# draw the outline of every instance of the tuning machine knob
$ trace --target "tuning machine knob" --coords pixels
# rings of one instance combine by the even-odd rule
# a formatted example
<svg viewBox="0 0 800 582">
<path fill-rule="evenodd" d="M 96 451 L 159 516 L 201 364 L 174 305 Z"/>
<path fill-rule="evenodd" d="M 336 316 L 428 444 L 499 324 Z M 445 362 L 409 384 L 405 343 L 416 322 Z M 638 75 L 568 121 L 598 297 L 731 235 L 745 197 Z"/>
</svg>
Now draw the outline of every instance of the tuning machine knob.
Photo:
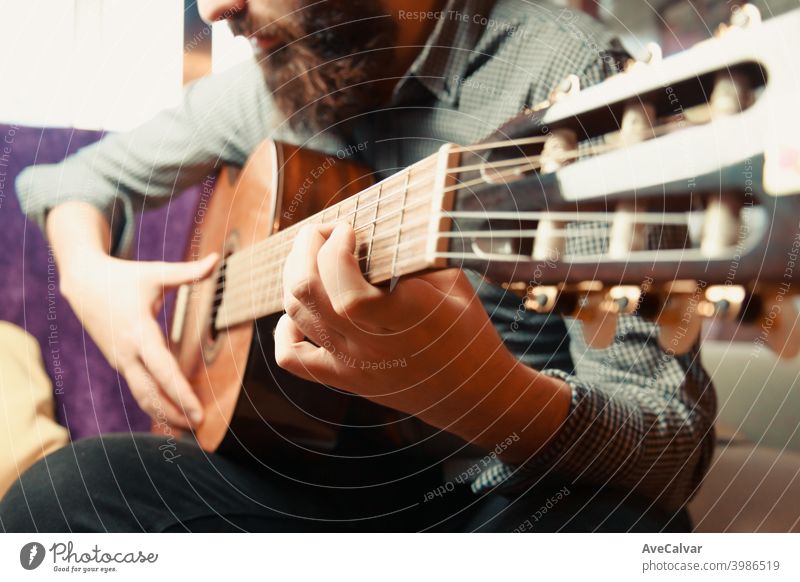
<svg viewBox="0 0 800 582">
<path fill-rule="evenodd" d="M 556 312 L 563 316 L 580 319 L 589 318 L 594 310 L 598 308 L 603 298 L 603 283 L 593 281 L 569 285 L 547 286 L 534 286 L 528 288 L 525 303 L 526 308 L 539 313 Z"/>
<path fill-rule="evenodd" d="M 663 51 L 660 45 L 654 42 L 650 42 L 645 45 L 645 51 L 643 56 L 639 59 L 629 59 L 624 66 L 624 72 L 630 72 L 641 69 L 647 66 L 656 65 L 660 64 L 663 60 Z"/>
<path fill-rule="evenodd" d="M 618 312 L 610 308 L 602 283 L 598 282 L 584 282 L 576 285 L 546 286 L 533 287 L 529 288 L 525 303 L 526 308 L 539 313 L 556 312 L 563 316 L 577 319 L 582 323 L 584 337 L 588 345 L 594 348 L 606 348 L 612 343 L 616 333 L 616 319 Z"/>
<path fill-rule="evenodd" d="M 705 292 L 705 297 L 698 307 L 698 313 L 703 317 L 719 321 L 752 323 L 758 319 L 762 312 L 762 301 L 760 295 L 751 292 L 743 286 L 735 285 L 714 285 L 707 288 Z"/>
<path fill-rule="evenodd" d="M 753 4 L 747 3 L 740 7 L 733 9 L 730 21 L 730 27 L 741 30 L 750 28 L 761 24 L 762 20 L 762 16 L 760 10 Z"/>
<path fill-rule="evenodd" d="M 733 32 L 747 30 L 762 23 L 762 16 L 760 10 L 752 4 L 747 3 L 739 7 L 734 7 L 729 22 L 720 24 L 714 32 L 714 37 L 719 38 L 723 37 Z"/>
<path fill-rule="evenodd" d="M 581 89 L 580 79 L 576 74 L 569 75 L 560 82 L 550 94 L 548 100 L 550 104 L 556 103 L 565 98 L 578 94 Z"/>
<path fill-rule="evenodd" d="M 704 297 L 706 283 L 697 281 L 674 281 L 665 287 L 662 292 L 663 300 L 659 311 L 655 319 L 659 326 L 659 344 L 667 353 L 680 355 L 688 352 L 697 342 L 701 334 L 703 318 L 699 312 L 699 306 Z"/>
<path fill-rule="evenodd" d="M 527 115 L 546 109 L 550 107 L 557 102 L 567 97 L 577 94 L 581 90 L 579 76 L 573 74 L 562 80 L 551 92 L 548 98 L 535 104 L 530 107 L 526 107 L 523 113 Z"/>
</svg>

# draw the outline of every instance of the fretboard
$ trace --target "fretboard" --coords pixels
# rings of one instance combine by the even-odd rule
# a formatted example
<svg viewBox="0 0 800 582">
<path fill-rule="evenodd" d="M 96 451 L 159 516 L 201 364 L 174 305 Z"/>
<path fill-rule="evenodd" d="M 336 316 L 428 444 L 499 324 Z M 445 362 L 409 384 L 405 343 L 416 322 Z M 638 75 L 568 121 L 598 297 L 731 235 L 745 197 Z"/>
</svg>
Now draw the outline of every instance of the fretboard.
<svg viewBox="0 0 800 582">
<path fill-rule="evenodd" d="M 431 267 L 427 252 L 430 236 L 435 236 L 436 230 L 431 231 L 432 205 L 436 203 L 437 190 L 436 185 L 439 155 L 434 155 L 315 215 L 226 258 L 224 288 L 215 326 L 221 329 L 279 312 L 283 310 L 283 268 L 298 233 L 305 224 L 324 224 L 347 223 L 353 227 L 356 235 L 356 254 L 366 279 L 374 284 L 385 283 L 393 278 L 421 271 Z"/>
</svg>

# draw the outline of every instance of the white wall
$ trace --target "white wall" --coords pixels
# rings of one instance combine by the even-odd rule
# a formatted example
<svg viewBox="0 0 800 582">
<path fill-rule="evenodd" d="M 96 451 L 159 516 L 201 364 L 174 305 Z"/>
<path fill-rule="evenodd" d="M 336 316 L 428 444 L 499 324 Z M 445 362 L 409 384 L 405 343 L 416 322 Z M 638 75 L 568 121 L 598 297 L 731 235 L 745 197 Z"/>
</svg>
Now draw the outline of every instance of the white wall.
<svg viewBox="0 0 800 582">
<path fill-rule="evenodd" d="M 183 2 L 177 0 L 0 0 L 0 121 L 40 126 L 70 126 L 119 130 L 136 126 L 162 109 L 179 102 L 181 91 L 183 25 Z"/>
<path fill-rule="evenodd" d="M 248 40 L 242 37 L 234 37 L 225 21 L 212 24 L 212 71 L 216 73 L 220 72 L 240 63 L 253 58 L 253 53 L 252 48 Z"/>
</svg>

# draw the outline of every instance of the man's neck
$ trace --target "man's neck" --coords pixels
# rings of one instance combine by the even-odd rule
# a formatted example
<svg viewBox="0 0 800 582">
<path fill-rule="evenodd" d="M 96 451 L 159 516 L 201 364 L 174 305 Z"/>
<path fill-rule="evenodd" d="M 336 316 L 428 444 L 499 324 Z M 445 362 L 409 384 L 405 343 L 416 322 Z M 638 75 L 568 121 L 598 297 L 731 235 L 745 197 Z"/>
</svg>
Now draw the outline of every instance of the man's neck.
<svg viewBox="0 0 800 582">
<path fill-rule="evenodd" d="M 433 14 L 441 10 L 446 3 L 446 0 L 418 0 L 411 9 L 407 1 L 399 0 L 386 0 L 386 7 L 395 20 L 397 27 L 397 34 L 394 64 L 392 69 L 391 80 L 387 80 L 385 87 L 388 99 L 398 82 L 406 73 L 422 50 L 436 26 L 437 18 L 427 18 L 428 14 Z M 423 14 L 427 17 L 417 17 Z"/>
<path fill-rule="evenodd" d="M 396 63 L 399 74 L 404 74 L 412 64 L 428 40 L 438 20 L 432 17 L 417 17 L 417 15 L 433 15 L 440 11 L 445 4 L 447 0 L 419 0 L 412 11 L 408 7 L 408 3 L 394 0 L 389 0 L 387 4 L 395 19 L 398 32 L 396 44 Z M 402 3 L 404 6 L 395 6 Z"/>
</svg>

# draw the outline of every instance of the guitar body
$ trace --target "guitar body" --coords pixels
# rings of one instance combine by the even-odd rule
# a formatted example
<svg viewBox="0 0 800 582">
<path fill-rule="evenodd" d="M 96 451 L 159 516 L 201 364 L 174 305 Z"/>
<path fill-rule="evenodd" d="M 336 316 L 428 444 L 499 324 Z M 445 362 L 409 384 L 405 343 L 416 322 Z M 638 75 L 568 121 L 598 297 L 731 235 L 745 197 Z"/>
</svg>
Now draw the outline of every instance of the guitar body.
<svg viewBox="0 0 800 582">
<path fill-rule="evenodd" d="M 179 290 L 170 333 L 171 349 L 205 408 L 205 420 L 195 433 L 198 442 L 206 451 L 215 451 L 250 462 L 297 452 L 303 449 L 325 450 L 334 447 L 338 427 L 353 397 L 330 388 L 302 380 L 285 372 L 275 364 L 272 331 L 280 315 L 274 315 L 249 323 L 239 324 L 218 332 L 212 329 L 217 296 L 224 281 L 224 261 L 212 277 Z M 217 178 L 213 196 L 204 191 L 196 213 L 185 259 L 195 260 L 214 252 L 226 257 L 255 243 L 338 202 L 369 185 L 371 173 L 361 166 L 330 156 L 266 140 L 251 156 L 244 168 L 225 167 Z"/>
</svg>

